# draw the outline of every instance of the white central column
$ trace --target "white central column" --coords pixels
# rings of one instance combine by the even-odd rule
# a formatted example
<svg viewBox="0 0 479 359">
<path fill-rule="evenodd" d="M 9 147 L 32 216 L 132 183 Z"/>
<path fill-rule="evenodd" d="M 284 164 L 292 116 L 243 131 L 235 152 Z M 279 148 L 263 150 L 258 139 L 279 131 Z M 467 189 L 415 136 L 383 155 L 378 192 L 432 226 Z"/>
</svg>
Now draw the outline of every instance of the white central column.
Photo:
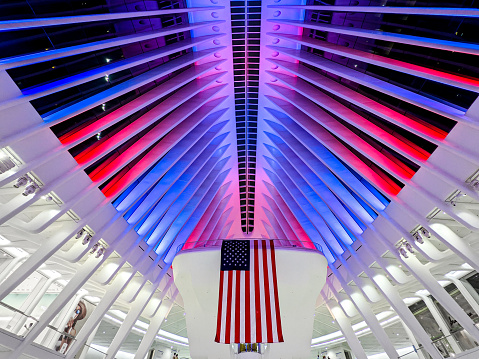
<svg viewBox="0 0 479 359">
<path fill-rule="evenodd" d="M 327 260 L 321 253 L 313 250 L 298 249 L 275 247 L 278 290 L 284 343 L 267 344 L 266 353 L 261 356 L 265 359 L 309 359 L 310 355 L 315 303 L 326 280 Z M 220 247 L 213 247 L 182 251 L 176 256 L 173 265 L 175 283 L 181 294 L 185 305 L 190 352 L 194 359 L 222 359 L 231 358 L 230 345 L 214 343 L 217 320 L 220 267 Z"/>
</svg>

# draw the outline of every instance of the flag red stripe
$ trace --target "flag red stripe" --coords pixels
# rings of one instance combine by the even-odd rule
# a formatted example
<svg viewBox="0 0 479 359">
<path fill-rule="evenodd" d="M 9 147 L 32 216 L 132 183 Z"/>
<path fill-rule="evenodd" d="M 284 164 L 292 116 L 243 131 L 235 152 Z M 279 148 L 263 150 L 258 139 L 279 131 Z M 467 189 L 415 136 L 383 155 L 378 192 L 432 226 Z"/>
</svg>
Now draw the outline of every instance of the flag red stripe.
<svg viewBox="0 0 479 359">
<path fill-rule="evenodd" d="M 240 343 L 240 322 L 241 324 L 240 312 L 241 306 L 240 308 L 241 294 L 241 271 L 236 271 L 236 293 L 235 324 L 235 343 Z"/>
<path fill-rule="evenodd" d="M 259 282 L 260 284 L 259 275 L 259 263 L 258 254 L 259 256 L 258 249 L 258 241 L 254 241 L 254 263 L 255 269 L 254 273 L 255 279 L 255 308 L 256 330 L 256 342 L 261 344 L 262 340 L 262 334 L 261 313 L 261 308 L 259 290 Z"/>
<path fill-rule="evenodd" d="M 264 239 L 262 242 L 263 252 L 262 250 L 263 258 L 263 277 L 264 285 L 266 317 L 267 340 L 268 344 L 273 342 L 272 324 L 271 311 L 270 294 L 269 281 L 268 264 L 267 247 L 266 242 Z"/>
<path fill-rule="evenodd" d="M 217 325 L 217 329 L 215 341 L 220 342 L 221 325 L 222 311 L 223 288 L 224 278 L 224 271 L 220 271 L 220 276 L 219 295 L 218 308 Z"/>
<path fill-rule="evenodd" d="M 273 289 L 274 293 L 275 305 L 276 321 L 278 337 L 278 341 L 280 342 L 284 342 L 282 333 L 281 318 L 280 316 L 279 301 L 277 282 L 276 266 L 275 259 L 275 253 L 274 244 L 272 240 L 271 243 L 271 264 L 273 279 Z"/>
<path fill-rule="evenodd" d="M 250 271 L 245 271 L 245 342 L 249 344 L 252 340 L 251 335 L 251 330 L 250 326 L 251 324 L 250 299 Z"/>
<path fill-rule="evenodd" d="M 233 277 L 233 271 L 228 271 L 228 285 L 226 314 L 225 333 L 225 343 L 228 344 L 232 341 L 230 339 L 231 327 L 231 319 L 232 293 L 232 289 L 233 285 L 232 281 Z"/>
</svg>

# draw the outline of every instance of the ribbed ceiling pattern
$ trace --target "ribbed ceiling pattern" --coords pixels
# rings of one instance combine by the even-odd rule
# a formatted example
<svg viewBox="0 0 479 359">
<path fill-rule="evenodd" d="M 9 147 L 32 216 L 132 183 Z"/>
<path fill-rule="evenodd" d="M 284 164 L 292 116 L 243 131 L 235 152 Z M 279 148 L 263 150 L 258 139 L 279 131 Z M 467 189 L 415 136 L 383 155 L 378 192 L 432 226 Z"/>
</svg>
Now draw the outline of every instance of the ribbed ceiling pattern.
<svg viewBox="0 0 479 359">
<path fill-rule="evenodd" d="M 43 38 L 52 44 L 39 51 L 15 47 L 2 63 L 23 93 L 2 103 L 1 108 L 8 108 L 29 100 L 45 121 L 43 126 L 31 128 L 21 135 L 6 136 L 4 143 L 31 135 L 48 125 L 63 144 L 58 152 L 70 151 L 78 164 L 59 184 L 83 170 L 147 244 L 169 262 L 180 246 L 198 231 L 197 225 L 218 227 L 214 234 L 238 236 L 236 224 L 252 235 L 319 242 L 331 263 L 354 242 L 423 166 L 449 183 L 455 179 L 427 162 L 437 146 L 468 158 L 444 139 L 457 121 L 466 121 L 461 114 L 477 96 L 477 81 L 469 60 L 477 52 L 477 45 L 454 40 L 431 28 L 427 12 L 408 7 L 391 7 L 359 6 L 329 7 L 324 4 L 273 4 L 262 10 L 265 27 L 260 36 L 261 4 L 253 1 L 232 2 L 229 12 L 200 2 L 187 10 L 182 2 L 153 2 L 102 7 L 101 11 L 77 10 L 73 18 L 56 18 L 54 13 L 37 20 L 2 25 L 13 41 Z M 464 20 L 475 11 L 464 9 L 464 19 L 451 18 L 449 26 L 466 26 Z M 439 52 L 452 50 L 461 54 L 459 58 L 442 61 Z M 409 17 L 415 26 L 415 34 L 396 21 Z M 446 16 L 452 11 L 435 7 L 433 19 Z M 234 208 L 239 208 L 240 218 L 227 219 Z M 46 30 L 42 36 L 31 33 L 41 26 Z M 52 151 L 42 161 L 47 162 L 59 154 Z M 223 198 L 230 198 L 225 206 L 215 207 Z M 252 233 L 255 216 L 261 225 Z M 261 172 L 260 183 L 255 186 L 255 177 Z M 446 92 L 450 90 L 458 94 L 452 99 Z M 205 211 L 211 205 L 220 212 Z M 265 42 L 260 56 L 260 38 Z M 423 49 L 432 52 L 426 58 Z"/>
<path fill-rule="evenodd" d="M 275 238 L 307 245 L 318 242 L 330 264 L 330 277 L 324 299 L 349 300 L 366 320 L 391 359 L 396 351 L 381 335 L 381 326 L 369 307 L 356 298 L 375 294 L 359 288 L 373 283 L 408 326 L 414 327 L 414 320 L 392 286 L 411 276 L 429 290 L 451 314 L 458 309 L 422 264 L 438 260 L 446 249 L 478 270 L 479 256 L 466 237 L 479 229 L 474 209 L 455 205 L 459 197 L 479 201 L 476 179 L 479 160 L 477 141 L 479 78 L 478 10 L 470 3 L 418 3 L 412 7 L 400 1 L 301 1 L 297 0 L 243 1 L 200 0 L 180 1 L 50 1 L 19 2 L 0 11 L 0 73 L 3 91 L 0 95 L 0 148 L 18 164 L 0 175 L 0 186 L 10 185 L 26 173 L 35 184 L 36 195 L 13 196 L 0 207 L 0 224 L 11 223 L 21 227 L 18 215 L 48 195 L 60 203 L 58 209 L 40 214 L 25 226 L 33 233 L 55 233 L 42 247 L 43 255 L 53 255 L 84 227 L 94 237 L 72 257 L 79 259 L 104 237 L 115 240 L 101 242 L 111 253 L 125 251 L 125 242 L 140 248 L 152 261 L 152 268 L 167 271 L 179 249 L 211 244 L 222 238 Z M 470 318 L 461 314 L 456 319 L 479 341 L 479 336 Z M 415 330 L 435 359 L 439 357 L 423 330 Z M 40 253 L 19 275 L 24 277 L 41 264 Z M 0 285 L 0 297 L 16 286 L 12 278 Z M 363 277 L 353 276 L 352 262 L 360 268 Z M 70 219 L 64 228 L 57 221 L 68 215 Z M 109 231 L 116 226 L 122 229 L 114 236 Z M 392 275 L 387 280 L 378 267 Z M 417 238 L 418 229 L 429 235 Z M 95 208 L 85 211 L 85 203 Z M 63 228 L 56 233 L 53 225 Z"/>
</svg>

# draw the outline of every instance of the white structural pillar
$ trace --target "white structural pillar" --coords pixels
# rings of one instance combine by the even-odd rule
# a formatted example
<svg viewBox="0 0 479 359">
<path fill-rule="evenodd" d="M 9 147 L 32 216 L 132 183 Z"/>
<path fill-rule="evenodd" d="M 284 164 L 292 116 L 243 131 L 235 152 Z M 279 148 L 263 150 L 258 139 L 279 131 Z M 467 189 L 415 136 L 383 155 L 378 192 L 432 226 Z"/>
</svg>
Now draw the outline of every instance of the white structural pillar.
<svg viewBox="0 0 479 359">
<path fill-rule="evenodd" d="M 416 352 L 418 356 L 419 359 L 430 359 L 425 357 L 424 352 L 420 349 L 419 344 L 414 335 L 407 325 L 401 319 L 401 322 L 408 336 L 416 350 Z"/>
<path fill-rule="evenodd" d="M 377 287 L 381 292 L 386 300 L 390 303 L 394 310 L 407 324 L 421 342 L 433 359 L 442 359 L 443 357 L 436 347 L 432 343 L 429 336 L 409 309 L 405 304 L 399 294 L 395 286 L 393 286 L 389 280 L 384 274 L 384 272 L 371 268 L 364 264 L 361 258 L 354 253 L 354 257 L 359 262 L 361 267 L 364 271 L 374 282 Z M 368 248 L 367 244 L 363 244 Z"/>
<path fill-rule="evenodd" d="M 58 277 L 52 277 L 44 280 L 39 281 L 25 301 L 20 308 L 24 315 L 18 318 L 18 320 L 14 324 L 15 316 L 12 320 L 12 327 L 11 331 L 17 335 L 27 320 L 27 316 L 31 315 L 34 309 L 37 305 L 50 286 Z"/>
<path fill-rule="evenodd" d="M 103 297 L 85 323 L 76 337 L 76 339 L 72 345 L 66 356 L 67 359 L 72 359 L 80 348 L 81 348 L 93 329 L 98 326 L 106 313 L 117 299 L 133 277 L 135 272 L 126 270 L 119 273 L 114 280 Z"/>
<path fill-rule="evenodd" d="M 144 359 L 147 353 L 151 347 L 161 326 L 168 315 L 171 309 L 178 294 L 178 291 L 176 291 L 170 299 L 165 299 L 162 301 L 159 309 L 155 316 L 151 319 L 147 330 L 133 359 Z"/>
<path fill-rule="evenodd" d="M 39 319 L 38 323 L 33 327 L 23 341 L 13 352 L 7 353 L 7 359 L 17 359 L 22 353 L 44 329 L 61 309 L 68 303 L 72 296 L 76 294 L 78 291 L 98 268 L 99 268 L 103 261 L 102 258 L 95 258 L 95 256 L 90 256 L 78 270 L 74 277 L 70 281 L 51 304 Z"/>
<path fill-rule="evenodd" d="M 100 326 L 100 324 L 98 324 L 95 329 L 91 332 L 81 350 L 77 359 L 86 359 L 86 356 L 89 350 L 91 344 Z"/>
<path fill-rule="evenodd" d="M 466 114 L 467 116 L 477 120 L 479 120 L 479 98 L 477 98 L 469 108 L 466 112 Z"/>
<path fill-rule="evenodd" d="M 156 288 L 154 285 L 150 284 L 141 289 L 140 293 L 137 298 L 132 304 L 130 310 L 112 341 L 107 351 L 106 355 L 106 359 L 110 359 L 114 358 L 126 338 L 130 332 L 133 326 L 144 309 L 155 292 Z"/>
<path fill-rule="evenodd" d="M 399 356 L 387 334 L 381 326 L 365 296 L 358 290 L 354 290 L 349 286 L 336 268 L 330 267 L 336 277 L 340 282 L 345 292 L 350 298 L 361 315 L 382 347 L 383 349 L 390 359 L 395 359 Z"/>
<path fill-rule="evenodd" d="M 453 337 L 452 337 L 448 327 L 445 322 L 444 319 L 434 303 L 427 295 L 423 295 L 419 294 L 419 295 L 423 300 L 429 310 L 443 333 L 447 337 L 446 339 L 450 344 L 456 354 L 463 352 L 461 349 Z"/>
<path fill-rule="evenodd" d="M 21 263 L 25 260 L 26 260 L 26 257 L 22 257 L 20 256 L 13 259 L 12 259 L 5 269 L 0 273 L 0 282 L 1 282 L 6 278 L 7 278 L 12 271 Z"/>
<path fill-rule="evenodd" d="M 477 314 L 479 315 L 479 304 L 472 294 L 471 293 L 466 286 L 467 285 L 471 286 L 468 284 L 470 283 L 465 283 L 461 280 L 452 276 L 446 276 L 446 278 L 451 280 L 456 286 L 460 292 L 464 297 L 468 303 Z"/>
<path fill-rule="evenodd" d="M 404 264 L 406 264 L 408 268 L 424 286 L 425 289 L 429 291 L 438 301 L 459 323 L 463 328 L 467 330 L 472 337 L 479 341 L 479 330 L 475 325 L 473 321 L 459 305 L 437 281 L 429 271 L 428 269 L 423 266 L 415 256 L 410 256 L 408 259 L 404 259 Z"/>
<path fill-rule="evenodd" d="M 326 279 L 327 259 L 317 251 L 299 248 L 275 247 L 278 291 L 284 343 L 277 343 L 269 344 L 263 359 L 310 359 L 311 344 L 315 305 Z M 230 358 L 230 345 L 214 343 L 217 323 L 218 301 L 221 255 L 219 246 L 216 247 L 205 247 L 181 251 L 174 260 L 173 265 L 175 283 L 181 294 L 185 305 L 190 352 L 194 359 L 223 359 Z"/>
<path fill-rule="evenodd" d="M 331 314 L 339 326 L 341 331 L 350 347 L 353 353 L 356 357 L 356 359 L 367 359 L 367 356 L 361 344 L 352 327 L 351 322 L 347 317 L 343 311 L 338 304 L 330 300 L 327 300 L 326 296 L 322 295 Z"/>
<path fill-rule="evenodd" d="M 113 339 L 107 351 L 106 359 L 114 358 L 124 340 L 125 340 L 134 324 L 148 304 L 150 299 L 153 297 L 158 286 L 170 267 L 167 264 L 162 270 L 154 283 L 143 287 L 139 292 L 119 330 Z M 159 295 L 163 298 L 166 293 L 166 289 Z"/>
</svg>

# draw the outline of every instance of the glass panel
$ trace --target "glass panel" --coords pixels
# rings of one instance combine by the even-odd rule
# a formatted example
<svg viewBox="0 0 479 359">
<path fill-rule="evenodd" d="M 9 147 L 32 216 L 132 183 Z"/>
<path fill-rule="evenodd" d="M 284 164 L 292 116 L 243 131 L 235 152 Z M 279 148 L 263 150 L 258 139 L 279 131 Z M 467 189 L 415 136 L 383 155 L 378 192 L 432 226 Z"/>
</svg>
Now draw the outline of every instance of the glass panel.
<svg viewBox="0 0 479 359">
<path fill-rule="evenodd" d="M 72 333 L 58 331 L 57 329 L 49 325 L 40 334 L 37 338 L 35 338 L 34 342 L 41 345 L 44 345 L 45 341 L 49 342 L 50 340 L 54 341 L 53 349 L 61 354 L 66 354 L 72 346 L 76 340 Z"/>
<path fill-rule="evenodd" d="M 467 282 L 472 286 L 475 291 L 479 294 L 479 273 L 477 273 L 472 276 L 466 279 Z"/>
<path fill-rule="evenodd" d="M 434 342 L 435 345 L 443 356 L 445 359 L 451 356 L 450 354 L 454 352 L 448 340 L 444 339 L 444 335 L 429 309 L 427 307 L 424 301 L 419 301 L 409 307 L 421 325 Z M 450 340 L 454 340 L 452 337 Z"/>
<path fill-rule="evenodd" d="M 438 308 L 445 320 L 450 332 L 460 346 L 462 350 L 468 350 L 476 347 L 479 345 L 473 338 L 445 308 L 434 298 L 433 299 L 434 303 Z M 476 324 L 479 320 L 479 317 L 472 308 L 467 301 L 454 284 L 447 285 L 445 288 L 448 292 L 459 305 L 471 318 Z"/>
<path fill-rule="evenodd" d="M 2 302 L 0 302 L 0 328 L 4 329 L 8 331 L 23 337 L 27 335 L 33 327 L 38 322 L 36 318 L 26 315 L 17 309 Z"/>
</svg>

